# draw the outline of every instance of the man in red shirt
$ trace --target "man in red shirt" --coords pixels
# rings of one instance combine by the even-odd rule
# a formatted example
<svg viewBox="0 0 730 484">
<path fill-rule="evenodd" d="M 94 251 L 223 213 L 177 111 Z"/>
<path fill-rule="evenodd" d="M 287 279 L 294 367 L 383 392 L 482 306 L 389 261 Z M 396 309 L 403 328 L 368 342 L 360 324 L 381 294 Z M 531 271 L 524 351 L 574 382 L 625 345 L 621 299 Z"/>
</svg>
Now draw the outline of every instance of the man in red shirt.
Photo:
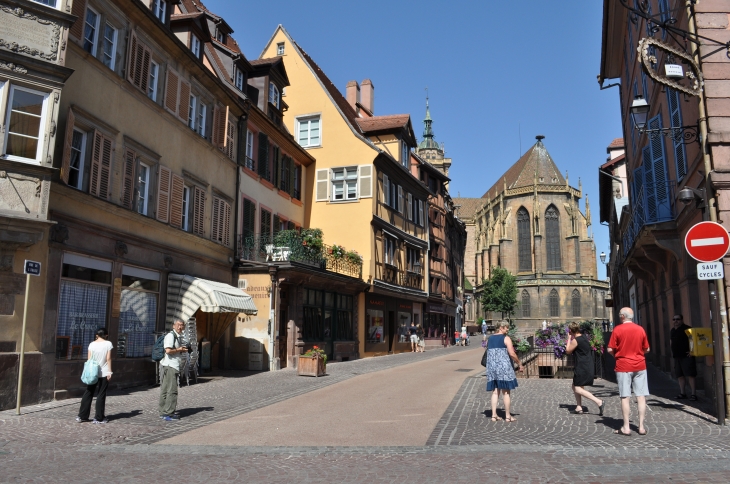
<svg viewBox="0 0 730 484">
<path fill-rule="evenodd" d="M 628 436 L 632 435 L 629 424 L 630 410 L 630 400 L 632 389 L 637 398 L 639 421 L 638 431 L 639 435 L 647 435 L 644 423 L 646 408 L 646 398 L 649 394 L 647 378 L 645 355 L 650 350 L 645 330 L 633 322 L 634 313 L 631 308 L 625 307 L 620 310 L 619 316 L 622 323 L 614 328 L 608 346 L 608 352 L 614 355 L 616 362 L 615 369 L 621 403 L 623 418 L 623 426 L 613 433 Z"/>
</svg>

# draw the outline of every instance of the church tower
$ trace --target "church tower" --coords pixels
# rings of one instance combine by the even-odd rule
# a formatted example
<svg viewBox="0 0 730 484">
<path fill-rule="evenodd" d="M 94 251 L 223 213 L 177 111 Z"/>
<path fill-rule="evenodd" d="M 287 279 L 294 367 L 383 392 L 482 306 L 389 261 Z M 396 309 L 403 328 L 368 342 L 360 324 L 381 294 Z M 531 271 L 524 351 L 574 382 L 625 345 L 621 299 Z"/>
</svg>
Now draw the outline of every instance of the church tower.
<svg viewBox="0 0 730 484">
<path fill-rule="evenodd" d="M 433 122 L 430 113 L 428 94 L 426 100 L 426 116 L 424 120 L 424 126 L 423 139 L 419 144 L 416 150 L 416 154 L 436 168 L 447 176 L 452 160 L 449 158 L 445 158 L 445 152 L 443 144 L 440 145 L 435 141 L 432 126 Z"/>
</svg>

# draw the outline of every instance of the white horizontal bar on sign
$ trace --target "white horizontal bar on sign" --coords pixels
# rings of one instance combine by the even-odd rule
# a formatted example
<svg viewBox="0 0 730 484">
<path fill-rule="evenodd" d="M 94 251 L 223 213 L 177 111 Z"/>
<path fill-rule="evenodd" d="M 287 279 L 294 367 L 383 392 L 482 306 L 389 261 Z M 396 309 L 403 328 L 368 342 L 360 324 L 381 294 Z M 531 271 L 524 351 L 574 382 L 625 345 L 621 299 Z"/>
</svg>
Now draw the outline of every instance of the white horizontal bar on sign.
<svg viewBox="0 0 730 484">
<path fill-rule="evenodd" d="M 722 237 L 711 237 L 713 238 L 695 239 L 690 241 L 690 245 L 693 247 L 708 246 L 715 245 L 719 245 L 723 244 L 725 239 Z"/>
</svg>

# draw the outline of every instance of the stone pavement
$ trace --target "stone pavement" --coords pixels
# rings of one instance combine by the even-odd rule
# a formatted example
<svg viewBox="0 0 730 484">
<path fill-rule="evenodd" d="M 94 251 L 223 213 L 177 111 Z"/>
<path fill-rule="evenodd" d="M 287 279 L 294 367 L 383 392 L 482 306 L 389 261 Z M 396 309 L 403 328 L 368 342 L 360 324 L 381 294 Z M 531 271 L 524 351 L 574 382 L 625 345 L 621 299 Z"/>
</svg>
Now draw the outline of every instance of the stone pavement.
<svg viewBox="0 0 730 484">
<path fill-rule="evenodd" d="M 20 418 L 12 412 L 0 412 L 0 482 L 97 482 L 101 476 L 106 482 L 145 483 L 170 477 L 179 482 L 469 482 L 705 482 L 730 482 L 730 429 L 713 424 L 714 419 L 700 410 L 660 397 L 650 396 L 646 437 L 620 437 L 610 432 L 620 424 L 619 400 L 613 383 L 597 381 L 593 391 L 608 402 L 604 419 L 597 416 L 595 406 L 589 403 L 589 415 L 570 414 L 575 405 L 568 380 L 521 380 L 513 398 L 516 423 L 491 422 L 483 378 L 478 371 L 481 349 L 467 347 L 391 356 L 328 365 L 329 376 L 320 379 L 296 377 L 291 370 L 219 379 L 181 389 L 180 401 L 184 419 L 179 422 L 162 422 L 156 415 L 157 388 L 144 389 L 108 397 L 107 412 L 113 420 L 107 425 L 77 424 L 72 420 L 78 409 L 78 399 L 25 408 Z M 445 408 L 441 416 L 430 423 L 414 417 L 413 426 L 423 425 L 428 431 L 425 445 L 322 445 L 300 446 L 295 442 L 271 446 L 195 445 L 181 445 L 160 441 L 213 428 L 212 423 L 241 418 L 302 398 L 318 406 L 345 407 L 357 422 L 364 406 L 378 406 L 386 416 L 408 404 L 401 399 L 384 400 L 382 394 L 357 396 L 360 401 L 349 401 L 347 388 L 360 374 L 387 381 L 402 373 L 436 373 L 448 369 L 461 384 L 444 386 L 416 385 L 409 388 L 408 401 L 433 401 Z M 337 424 L 327 426 L 317 419 L 308 432 L 325 435 L 338 432 Z M 654 371 L 649 387 L 669 388 L 664 376 Z M 307 406 L 299 412 L 281 419 L 308 421 Z M 342 398 L 332 398 L 341 389 Z"/>
</svg>

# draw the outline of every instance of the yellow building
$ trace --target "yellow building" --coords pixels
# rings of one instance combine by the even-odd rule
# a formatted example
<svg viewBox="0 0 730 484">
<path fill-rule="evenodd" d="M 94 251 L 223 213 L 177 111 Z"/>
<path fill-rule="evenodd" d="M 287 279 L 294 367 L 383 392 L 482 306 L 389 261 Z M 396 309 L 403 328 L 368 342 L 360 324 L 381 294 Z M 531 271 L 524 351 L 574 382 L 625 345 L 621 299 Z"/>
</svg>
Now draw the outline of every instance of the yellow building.
<svg viewBox="0 0 730 484">
<path fill-rule="evenodd" d="M 363 258 L 363 276 L 370 284 L 369 290 L 357 295 L 353 333 L 360 357 L 410 350 L 406 329 L 412 321 L 420 324 L 427 295 L 424 277 L 428 245 L 427 208 L 428 188 L 409 172 L 410 150 L 417 145 L 409 115 L 374 116 L 374 86 L 370 80 L 348 83 L 344 97 L 306 52 L 294 42 L 284 28 L 279 26 L 261 54 L 261 60 L 281 56 L 290 82 L 283 97 L 288 105 L 284 118 L 285 125 L 302 147 L 316 158 L 313 174 L 305 183 L 305 192 L 311 196 L 311 203 L 305 204 L 305 226 L 322 229 L 326 240 L 357 251 Z M 326 319 L 314 317 L 304 320 L 302 337 L 305 347 L 319 342 Z M 336 353 L 338 342 L 335 334 L 332 347 Z"/>
</svg>

